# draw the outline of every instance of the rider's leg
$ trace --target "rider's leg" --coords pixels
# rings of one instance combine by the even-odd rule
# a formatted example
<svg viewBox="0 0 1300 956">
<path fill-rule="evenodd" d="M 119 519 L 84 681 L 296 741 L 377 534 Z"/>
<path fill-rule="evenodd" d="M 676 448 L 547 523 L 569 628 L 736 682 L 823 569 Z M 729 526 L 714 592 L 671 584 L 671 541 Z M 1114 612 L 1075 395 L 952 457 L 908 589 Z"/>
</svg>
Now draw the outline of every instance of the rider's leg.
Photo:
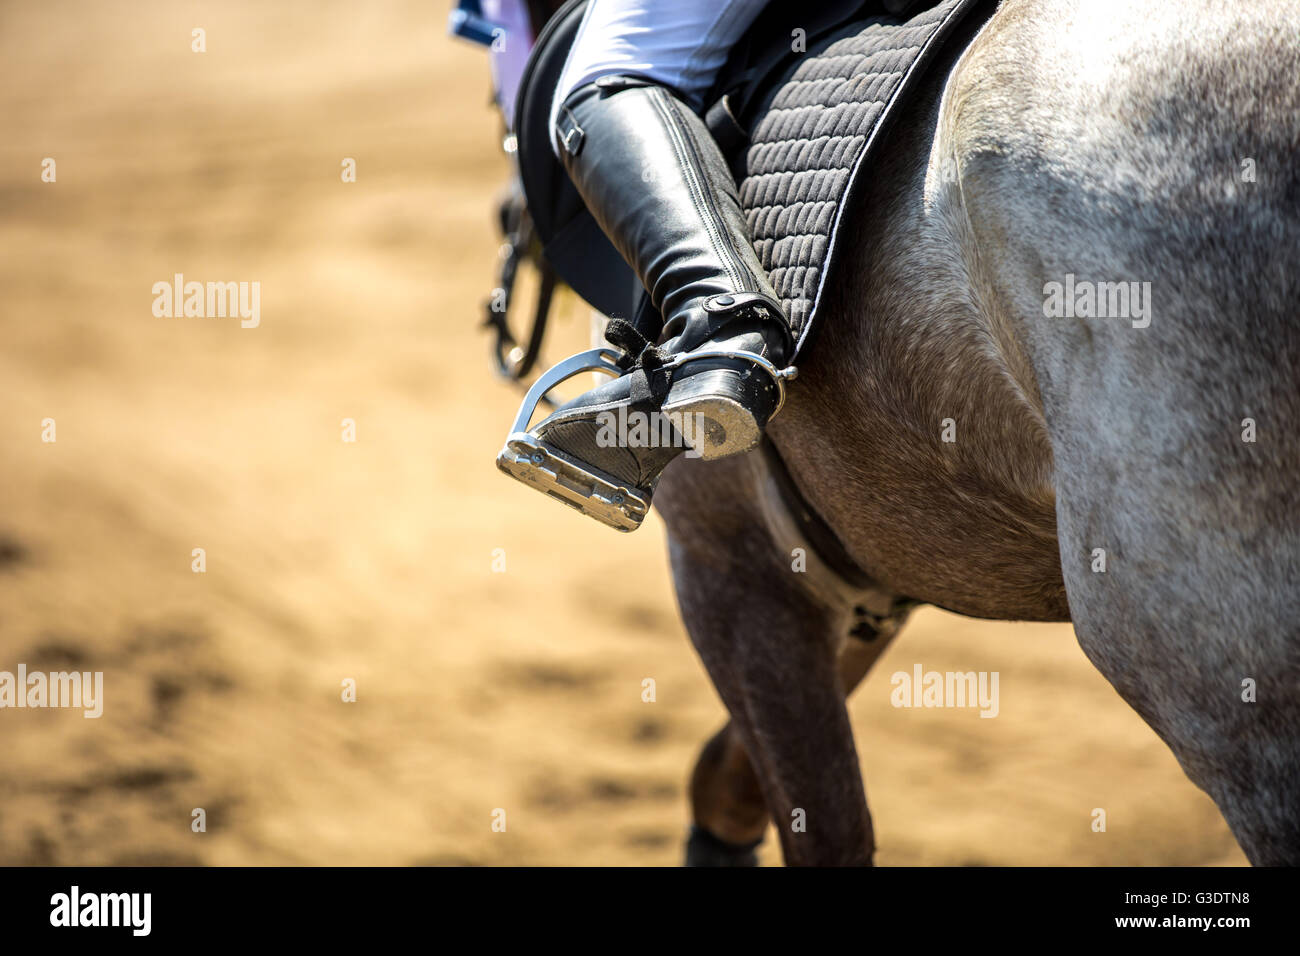
<svg viewBox="0 0 1300 956">
<path fill-rule="evenodd" d="M 676 91 L 696 111 L 705 106 L 703 100 L 735 44 L 771 0 L 590 0 L 552 100 L 550 119 L 552 130 L 557 126 L 564 101 L 578 89 L 605 76 L 638 75 Z"/>
<path fill-rule="evenodd" d="M 662 411 L 681 428 L 682 438 L 704 457 L 719 457 L 752 449 L 778 404 L 779 386 L 772 372 L 783 367 L 794 351 L 787 322 L 754 251 L 728 166 L 700 117 L 682 97 L 659 80 L 676 80 L 697 94 L 709 86 L 726 50 L 762 6 L 751 1 L 713 5 L 689 4 L 697 32 L 668 29 L 657 36 L 679 37 L 669 52 L 631 49 L 643 37 L 654 38 L 662 23 L 676 24 L 666 6 L 686 12 L 687 4 L 617 3 L 595 0 L 565 72 L 572 82 L 583 83 L 560 106 L 555 131 L 560 157 L 592 214 L 639 276 L 664 320 L 659 347 L 641 352 L 633 372 L 587 392 L 542 422 L 534 431 L 545 449 L 633 487 L 647 500 L 662 469 L 682 448 L 638 446 L 630 435 L 613 444 L 598 437 L 617 411 Z M 603 11 L 623 32 L 618 43 L 595 31 Z M 639 344 L 624 325 L 611 334 L 615 343 L 635 353 Z M 743 356 L 702 358 L 675 365 L 684 354 L 723 349 Z M 634 30 L 638 16 L 645 20 L 646 31 Z M 589 55 L 581 45 L 590 43 L 600 55 Z M 634 73 L 603 73 L 619 66 Z"/>
</svg>

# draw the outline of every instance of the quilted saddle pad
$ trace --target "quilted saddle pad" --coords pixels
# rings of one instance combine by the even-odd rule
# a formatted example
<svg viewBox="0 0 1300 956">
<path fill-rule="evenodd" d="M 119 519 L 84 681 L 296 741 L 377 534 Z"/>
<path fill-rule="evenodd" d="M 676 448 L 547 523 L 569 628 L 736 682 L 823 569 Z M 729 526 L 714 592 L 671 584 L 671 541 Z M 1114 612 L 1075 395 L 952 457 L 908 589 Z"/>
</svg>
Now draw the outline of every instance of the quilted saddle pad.
<svg viewBox="0 0 1300 956">
<path fill-rule="evenodd" d="M 803 345 L 815 317 L 818 298 L 834 259 L 836 239 L 844 208 L 884 125 L 967 14 L 982 0 L 945 0 L 904 22 L 882 18 L 855 27 L 815 52 L 810 52 L 776 88 L 769 105 L 753 126 L 739 190 L 757 251 Z M 982 4 L 991 13 L 992 4 Z"/>
</svg>

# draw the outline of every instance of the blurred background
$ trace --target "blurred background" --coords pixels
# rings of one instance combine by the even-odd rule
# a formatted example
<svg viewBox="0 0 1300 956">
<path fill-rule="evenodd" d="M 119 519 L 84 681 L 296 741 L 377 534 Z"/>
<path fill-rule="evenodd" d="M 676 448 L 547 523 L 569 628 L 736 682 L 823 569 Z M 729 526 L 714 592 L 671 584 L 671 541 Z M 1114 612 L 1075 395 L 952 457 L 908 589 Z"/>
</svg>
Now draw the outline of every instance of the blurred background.
<svg viewBox="0 0 1300 956">
<path fill-rule="evenodd" d="M 688 823 L 684 784 L 698 748 L 725 717 L 675 613 L 660 522 L 623 537 L 508 480 L 492 464 L 520 398 L 491 372 L 479 315 L 496 268 L 495 196 L 507 177 L 483 50 L 444 36 L 449 3 L 438 0 L 223 2 L 5 0 L 0 18 L 0 670 L 103 670 L 104 716 L 93 721 L 72 710 L 0 710 L 0 864 L 676 864 Z M 1214 805 L 1185 778 L 1168 750 L 1086 662 L 1068 627 L 975 622 L 924 609 L 850 702 L 883 864 L 1243 864 Z M 918 661 L 927 669 L 1000 671 L 1001 717 L 986 721 L 974 711 L 893 709 L 888 675 Z M 152 285 L 180 272 L 189 280 L 261 282 L 261 326 L 245 330 L 235 318 L 155 318 Z M 546 352 L 553 360 L 586 344 L 588 313 L 569 300 Z M 1107 833 L 1091 832 L 1093 807 L 1108 811 Z M 643 678 L 657 680 L 657 702 L 641 702 Z M 207 832 L 191 832 L 192 809 L 206 810 Z M 610 578 L 641 582 L 624 594 L 602 585 Z M 191 52 L 193 28 L 206 30 L 206 53 Z M 356 159 L 356 183 L 340 181 L 346 157 Z M 206 573 L 192 572 L 193 548 L 206 550 Z M 56 182 L 41 181 L 44 158 L 56 160 Z M 506 810 L 507 832 L 492 832 L 494 809 Z M 55 419 L 57 441 L 42 441 L 43 419 Z M 356 681 L 356 703 L 340 700 L 346 679 Z M 343 419 L 355 420 L 356 442 L 343 442 Z M 770 833 L 763 862 L 780 862 Z"/>
</svg>

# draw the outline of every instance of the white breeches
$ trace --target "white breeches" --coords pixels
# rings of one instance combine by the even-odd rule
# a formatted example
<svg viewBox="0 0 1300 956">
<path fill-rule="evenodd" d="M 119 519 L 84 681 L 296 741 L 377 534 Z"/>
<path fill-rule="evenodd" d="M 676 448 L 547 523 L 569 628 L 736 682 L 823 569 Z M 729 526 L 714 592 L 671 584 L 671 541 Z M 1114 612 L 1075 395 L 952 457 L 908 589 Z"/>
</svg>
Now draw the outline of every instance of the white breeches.
<svg viewBox="0 0 1300 956">
<path fill-rule="evenodd" d="M 766 5 L 768 0 L 591 0 L 588 6 L 553 99 L 550 120 L 553 129 L 562 103 L 573 91 L 604 76 L 627 74 L 643 76 L 676 90 L 695 109 L 703 108 L 702 98 L 712 86 L 731 49 Z"/>
</svg>

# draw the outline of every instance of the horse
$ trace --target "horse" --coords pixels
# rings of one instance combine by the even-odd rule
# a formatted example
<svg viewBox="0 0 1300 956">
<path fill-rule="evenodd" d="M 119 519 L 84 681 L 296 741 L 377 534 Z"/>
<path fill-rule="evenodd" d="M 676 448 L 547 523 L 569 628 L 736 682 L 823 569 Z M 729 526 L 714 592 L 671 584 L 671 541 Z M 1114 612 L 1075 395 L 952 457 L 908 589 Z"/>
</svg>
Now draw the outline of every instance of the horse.
<svg viewBox="0 0 1300 956">
<path fill-rule="evenodd" d="M 851 583 L 810 550 L 803 568 L 790 557 L 800 540 L 764 455 L 675 460 L 656 490 L 682 619 L 731 719 L 702 749 L 691 778 L 688 865 L 745 865 L 773 821 L 787 865 L 872 864 L 876 841 L 844 700 L 921 602 L 979 618 L 1071 622 L 1086 657 L 1169 746 L 1190 779 L 1212 797 L 1253 865 L 1300 864 L 1300 501 L 1300 322 L 1295 321 L 1300 249 L 1300 3 L 1280 0 L 1238 5 L 1220 0 L 1005 0 L 972 38 L 931 71 L 846 213 L 843 263 L 824 291 L 823 318 L 769 436 L 806 503 L 824 520 L 871 583 Z M 1103 316 L 1122 285 L 1148 300 Z M 865 614 L 874 615 L 868 641 L 848 634 Z"/>
</svg>

